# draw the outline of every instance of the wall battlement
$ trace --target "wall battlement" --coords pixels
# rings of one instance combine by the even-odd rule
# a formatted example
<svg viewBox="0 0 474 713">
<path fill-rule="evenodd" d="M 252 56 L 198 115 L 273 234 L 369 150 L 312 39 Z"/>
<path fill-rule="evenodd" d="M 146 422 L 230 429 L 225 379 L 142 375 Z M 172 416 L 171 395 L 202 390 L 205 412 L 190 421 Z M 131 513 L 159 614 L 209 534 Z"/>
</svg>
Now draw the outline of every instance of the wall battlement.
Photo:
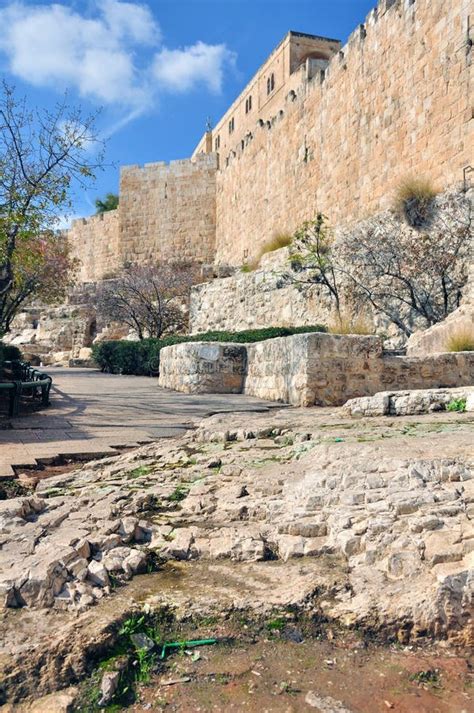
<svg viewBox="0 0 474 713">
<path fill-rule="evenodd" d="M 472 0 L 380 0 L 343 46 L 339 41 L 291 31 L 286 35 L 217 124 L 203 136 L 190 159 L 121 168 L 118 225 L 94 221 L 74 225 L 70 236 L 78 238 L 78 252 L 107 254 L 101 246 L 89 246 L 89 241 L 111 240 L 121 261 L 143 262 L 183 258 L 236 266 L 252 258 L 275 233 L 292 232 L 305 220 L 322 210 L 334 226 L 347 224 L 389 207 L 398 184 L 409 175 L 424 176 L 441 191 L 461 181 L 463 167 L 473 162 L 474 144 L 474 47 L 474 22 L 468 18 Z M 87 258 L 83 279 L 101 279 L 91 260 Z"/>
</svg>

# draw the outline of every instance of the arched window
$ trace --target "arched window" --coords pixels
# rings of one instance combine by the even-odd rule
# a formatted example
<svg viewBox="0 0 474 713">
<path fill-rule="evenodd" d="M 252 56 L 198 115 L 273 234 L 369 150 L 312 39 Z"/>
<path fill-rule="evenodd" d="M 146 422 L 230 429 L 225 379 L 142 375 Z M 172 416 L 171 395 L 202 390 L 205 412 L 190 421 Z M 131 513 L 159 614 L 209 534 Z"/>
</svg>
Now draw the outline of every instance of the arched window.
<svg viewBox="0 0 474 713">
<path fill-rule="evenodd" d="M 215 140 L 215 150 L 217 151 L 220 147 L 220 135 L 218 135 Z"/>
<path fill-rule="evenodd" d="M 229 122 L 228 126 L 229 132 L 229 134 L 233 133 L 235 127 L 234 118 L 232 118 Z"/>
<path fill-rule="evenodd" d="M 252 97 L 251 95 L 246 99 L 245 104 L 245 112 L 246 114 L 250 112 L 252 108 Z"/>
</svg>

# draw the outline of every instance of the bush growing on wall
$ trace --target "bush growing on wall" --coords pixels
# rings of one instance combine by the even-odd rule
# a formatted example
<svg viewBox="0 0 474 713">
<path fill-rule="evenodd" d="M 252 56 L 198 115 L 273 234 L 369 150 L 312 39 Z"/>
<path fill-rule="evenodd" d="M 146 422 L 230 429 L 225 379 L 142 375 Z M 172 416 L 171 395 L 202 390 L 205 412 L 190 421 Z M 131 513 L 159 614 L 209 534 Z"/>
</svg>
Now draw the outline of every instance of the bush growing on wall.
<svg viewBox="0 0 474 713">
<path fill-rule="evenodd" d="M 109 341 L 98 344 L 93 347 L 93 358 L 102 371 L 110 373 L 129 375 L 157 375 L 159 371 L 159 356 L 162 348 L 170 345 L 187 342 L 208 341 L 243 343 L 251 343 L 278 337 L 290 336 L 294 334 L 313 332 L 327 332 L 327 328 L 322 325 L 292 328 L 280 327 L 273 327 L 235 332 L 211 332 L 190 336 L 172 336 L 161 339 L 145 339 L 137 342 L 119 341 Z"/>
</svg>

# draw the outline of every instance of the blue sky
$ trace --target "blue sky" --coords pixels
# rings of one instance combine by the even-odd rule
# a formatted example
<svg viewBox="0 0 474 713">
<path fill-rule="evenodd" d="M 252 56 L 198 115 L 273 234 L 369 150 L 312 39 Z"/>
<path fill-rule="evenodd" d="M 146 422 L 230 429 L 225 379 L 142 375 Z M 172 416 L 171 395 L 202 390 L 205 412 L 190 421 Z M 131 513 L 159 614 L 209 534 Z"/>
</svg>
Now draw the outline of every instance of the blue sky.
<svg viewBox="0 0 474 713">
<path fill-rule="evenodd" d="M 80 105 L 86 112 L 102 108 L 98 129 L 108 138 L 106 154 L 107 166 L 91 189 L 75 196 L 74 215 L 87 215 L 94 212 L 93 200 L 109 191 L 118 192 L 118 165 L 188 157 L 203 133 L 207 116 L 216 122 L 276 45 L 290 29 L 345 40 L 375 4 L 375 0 L 151 0 L 144 2 L 109 0 L 81 0 L 51 3 L 46 0 L 0 0 L 0 74 L 34 105 L 42 107 L 52 106 L 67 88 L 71 104 Z"/>
</svg>

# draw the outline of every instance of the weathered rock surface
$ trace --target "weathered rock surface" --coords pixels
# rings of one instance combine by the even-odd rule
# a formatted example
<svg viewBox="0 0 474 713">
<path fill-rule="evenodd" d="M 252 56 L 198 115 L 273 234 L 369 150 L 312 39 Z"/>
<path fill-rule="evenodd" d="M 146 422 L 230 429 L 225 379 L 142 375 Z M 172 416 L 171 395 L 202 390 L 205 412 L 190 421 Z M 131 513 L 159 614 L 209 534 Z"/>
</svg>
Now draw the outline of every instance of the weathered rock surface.
<svg viewBox="0 0 474 713">
<path fill-rule="evenodd" d="M 468 414 L 431 413 L 418 422 L 412 418 L 345 420 L 340 410 L 309 410 L 291 410 L 259 415 L 238 414 L 213 416 L 183 438 L 159 442 L 121 456 L 87 464 L 80 470 L 41 481 L 34 495 L 0 503 L 1 587 L 3 603 L 4 654 L 0 658 L 8 693 L 26 695 L 32 684 L 25 684 L 25 674 L 40 680 L 43 694 L 77 680 L 85 668 L 84 652 L 110 637 L 110 624 L 125 613 L 136 599 L 155 608 L 168 603 L 184 614 L 245 609 L 257 612 L 290 605 L 306 608 L 325 620 L 380 633 L 404 641 L 426 634 L 467 645 L 474 643 L 473 612 L 474 574 L 474 485 L 473 418 Z M 66 649 L 76 658 L 59 678 L 53 661 Z M 149 558 L 169 561 L 162 573 L 146 573 L 130 583 L 135 574 L 146 571 Z M 165 572 L 176 560 L 180 576 L 169 581 Z M 23 667 L 25 646 L 35 649 L 26 672 Z M 48 613 L 43 626 L 38 626 L 37 607 Z M 62 630 L 47 644 L 52 626 Z"/>
<path fill-rule="evenodd" d="M 451 389 L 446 388 L 440 389 L 427 389 L 378 392 L 373 396 L 350 399 L 343 407 L 343 411 L 346 415 L 357 416 L 380 416 L 393 415 L 400 416 L 424 414 L 439 411 L 445 411 L 450 402 L 461 400 L 466 400 L 465 411 L 474 411 L 474 386 Z"/>
</svg>

